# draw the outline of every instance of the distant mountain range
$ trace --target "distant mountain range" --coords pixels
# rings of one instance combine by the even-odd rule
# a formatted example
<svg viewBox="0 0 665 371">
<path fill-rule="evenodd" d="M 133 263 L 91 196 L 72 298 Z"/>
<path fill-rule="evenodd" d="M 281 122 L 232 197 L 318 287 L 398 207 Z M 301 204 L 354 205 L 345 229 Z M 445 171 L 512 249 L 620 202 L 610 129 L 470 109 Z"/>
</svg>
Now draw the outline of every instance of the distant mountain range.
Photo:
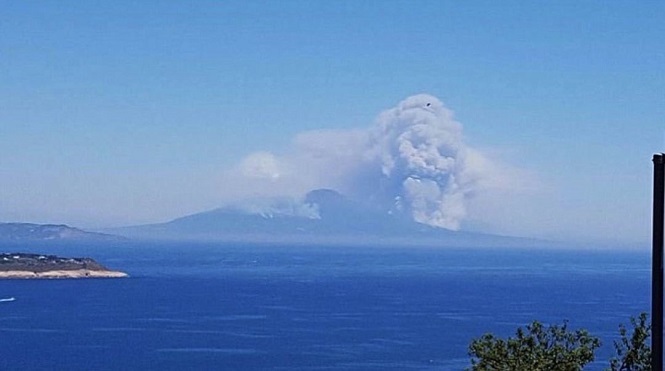
<svg viewBox="0 0 665 371">
<path fill-rule="evenodd" d="M 40 224 L 23 223 L 0 223 L 0 241 L 14 241 L 18 242 L 25 241 L 52 241 L 56 240 L 77 241 L 87 241 L 91 240 L 98 241 L 109 241 L 123 239 L 123 237 L 101 233 L 89 232 L 76 228 L 70 227 L 66 225 Z"/>
<path fill-rule="evenodd" d="M 263 200 L 257 204 L 250 204 L 224 207 L 175 219 L 165 223 L 111 229 L 106 231 L 131 238 L 163 240 L 235 241 L 301 243 L 386 244 L 444 246 L 475 246 L 479 247 L 500 246 L 532 246 L 536 241 L 529 239 L 465 232 L 458 232 L 434 227 L 411 221 L 402 216 L 397 216 L 381 210 L 374 209 L 349 199 L 335 191 L 322 189 L 309 192 L 303 201 L 298 203 L 281 200 Z"/>
<path fill-rule="evenodd" d="M 415 222 L 402 215 L 396 215 L 384 210 L 380 210 L 352 200 L 333 190 L 322 189 L 309 192 L 301 202 L 287 199 L 263 199 L 186 216 L 164 223 L 117 228 L 104 230 L 100 233 L 86 231 L 65 225 L 20 223 L 0 223 L 0 241 L 21 242 L 52 241 L 118 241 L 126 239 L 168 241 L 208 241 L 273 243 L 371 245 L 403 245 L 466 247 L 525 247 L 548 245 L 546 241 L 442 229 Z"/>
</svg>

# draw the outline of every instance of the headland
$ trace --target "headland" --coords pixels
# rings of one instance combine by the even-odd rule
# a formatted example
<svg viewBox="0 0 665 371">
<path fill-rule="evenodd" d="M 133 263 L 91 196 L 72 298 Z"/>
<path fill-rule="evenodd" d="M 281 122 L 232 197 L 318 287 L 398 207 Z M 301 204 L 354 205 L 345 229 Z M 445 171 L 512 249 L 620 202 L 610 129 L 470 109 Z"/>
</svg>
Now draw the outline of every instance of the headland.
<svg viewBox="0 0 665 371">
<path fill-rule="evenodd" d="M 129 277 L 126 273 L 118 271 L 114 271 L 107 268 L 90 258 L 69 258 L 52 255 L 48 255 L 28 253 L 0 253 L 0 279 L 54 279 L 77 278 L 116 278 Z"/>
</svg>

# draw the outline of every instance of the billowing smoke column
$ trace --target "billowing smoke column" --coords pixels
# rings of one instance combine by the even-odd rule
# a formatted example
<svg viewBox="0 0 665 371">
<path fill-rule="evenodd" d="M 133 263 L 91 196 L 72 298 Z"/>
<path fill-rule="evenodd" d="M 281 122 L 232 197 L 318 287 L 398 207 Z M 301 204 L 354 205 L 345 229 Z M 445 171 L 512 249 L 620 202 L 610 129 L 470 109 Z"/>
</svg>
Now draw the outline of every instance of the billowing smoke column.
<svg viewBox="0 0 665 371">
<path fill-rule="evenodd" d="M 463 142 L 461 125 L 453 119 L 452 113 L 436 97 L 422 94 L 407 98 L 395 107 L 382 113 L 379 117 L 369 136 L 370 146 L 374 164 L 378 164 L 381 169 L 381 178 L 376 188 L 376 194 L 372 197 L 386 201 L 392 199 L 391 212 L 402 212 L 411 215 L 415 221 L 434 226 L 457 230 L 466 214 L 465 199 L 472 189 L 474 182 L 467 165 L 466 158 L 470 151 Z"/>
<path fill-rule="evenodd" d="M 300 196 L 315 188 L 331 188 L 377 209 L 433 226 L 457 230 L 466 215 L 465 201 L 473 191 L 478 189 L 479 181 L 485 179 L 493 169 L 480 153 L 464 144 L 461 125 L 453 119 L 453 115 L 436 97 L 423 94 L 407 98 L 395 107 L 380 114 L 373 126 L 365 130 L 333 131 L 324 130 L 302 133 L 295 138 L 293 147 L 283 157 L 267 152 L 251 153 L 240 165 L 241 187 L 261 196 Z"/>
</svg>

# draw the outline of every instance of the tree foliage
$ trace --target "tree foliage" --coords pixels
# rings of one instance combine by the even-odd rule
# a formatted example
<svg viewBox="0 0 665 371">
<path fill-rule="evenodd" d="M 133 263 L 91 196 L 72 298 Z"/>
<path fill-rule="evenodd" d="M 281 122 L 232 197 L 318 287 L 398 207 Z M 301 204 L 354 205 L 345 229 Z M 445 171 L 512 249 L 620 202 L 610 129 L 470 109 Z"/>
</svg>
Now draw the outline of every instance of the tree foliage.
<svg viewBox="0 0 665 371">
<path fill-rule="evenodd" d="M 571 371 L 580 370 L 595 359 L 594 353 L 600 346 L 600 340 L 584 330 L 569 331 L 566 320 L 561 326 L 557 325 L 544 326 L 535 320 L 525 328 L 518 328 L 515 336 L 504 340 L 491 334 L 486 334 L 472 341 L 469 350 L 472 371 Z M 619 325 L 620 340 L 614 341 L 616 356 L 610 360 L 610 366 L 606 371 L 651 371 L 651 349 L 649 345 L 651 327 L 646 313 L 642 313 L 637 317 L 630 317 L 631 330 L 623 325 Z"/>
<path fill-rule="evenodd" d="M 501 371 L 520 370 L 543 371 L 571 371 L 580 370 L 587 364 L 593 361 L 595 350 L 600 347 L 600 340 L 584 330 L 568 331 L 567 321 L 560 325 L 551 325 L 547 328 L 535 320 L 524 329 L 520 327 L 516 332 L 516 336 L 505 340 L 498 338 L 491 334 L 485 334 L 481 338 L 473 340 L 469 348 L 469 353 L 471 357 L 471 371 Z"/>
<path fill-rule="evenodd" d="M 630 322 L 632 326 L 632 332 L 629 338 L 627 328 L 623 325 L 619 325 L 620 340 L 614 342 L 617 357 L 610 360 L 610 371 L 651 371 L 651 349 L 648 342 L 651 332 L 651 326 L 647 321 L 647 314 L 643 312 L 637 318 L 631 317 Z"/>
</svg>

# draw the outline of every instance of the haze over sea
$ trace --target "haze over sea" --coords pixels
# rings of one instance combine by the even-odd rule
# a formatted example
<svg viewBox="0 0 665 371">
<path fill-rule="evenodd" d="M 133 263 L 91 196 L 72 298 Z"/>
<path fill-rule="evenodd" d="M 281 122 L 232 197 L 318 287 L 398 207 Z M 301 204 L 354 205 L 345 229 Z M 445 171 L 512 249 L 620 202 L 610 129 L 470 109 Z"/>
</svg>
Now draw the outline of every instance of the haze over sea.
<svg viewBox="0 0 665 371">
<path fill-rule="evenodd" d="M 130 279 L 68 280 L 0 280 L 0 298 L 16 297 L 16 301 L 0 303 L 0 331 L 2 335 L 0 370 L 117 370 L 140 369 L 178 370 L 189 369 L 232 370 L 460 370 L 468 366 L 467 346 L 472 339 L 488 331 L 503 336 L 512 335 L 517 327 L 536 319 L 546 323 L 559 323 L 568 318 L 571 328 L 586 328 L 604 342 L 591 369 L 604 369 L 609 359 L 619 323 L 627 323 L 630 316 L 649 309 L 650 258 L 646 252 L 602 251 L 407 248 L 279 246 L 233 244 L 128 244 L 48 246 L 48 252 L 71 256 L 93 256 L 105 265 L 130 273 Z M 4 245 L 1 250 L 46 251 L 47 245 Z"/>
</svg>

